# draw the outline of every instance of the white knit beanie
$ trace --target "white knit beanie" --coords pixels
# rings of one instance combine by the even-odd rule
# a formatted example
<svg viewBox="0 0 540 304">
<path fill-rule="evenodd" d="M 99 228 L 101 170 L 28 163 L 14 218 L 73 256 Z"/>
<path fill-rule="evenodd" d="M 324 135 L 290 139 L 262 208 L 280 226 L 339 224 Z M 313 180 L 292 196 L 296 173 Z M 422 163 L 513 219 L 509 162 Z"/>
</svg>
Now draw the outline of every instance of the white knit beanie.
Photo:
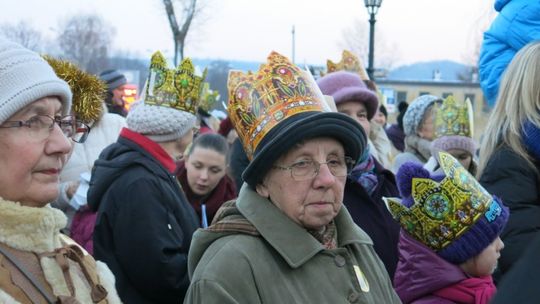
<svg viewBox="0 0 540 304">
<path fill-rule="evenodd" d="M 50 96 L 58 96 L 62 104 L 63 115 L 67 115 L 70 112 L 72 95 L 68 84 L 57 76 L 49 64 L 38 54 L 25 48 L 20 45 L 2 38 L 0 38 L 0 124 L 7 120 L 16 113 L 26 106 L 40 99 Z"/>
<path fill-rule="evenodd" d="M 189 130 L 195 126 L 196 120 L 196 116 L 190 113 L 163 106 L 147 105 L 142 103 L 134 105 L 127 115 L 127 127 L 131 130 L 147 137 L 156 142 L 165 142 L 175 140 L 184 136 Z"/>
</svg>

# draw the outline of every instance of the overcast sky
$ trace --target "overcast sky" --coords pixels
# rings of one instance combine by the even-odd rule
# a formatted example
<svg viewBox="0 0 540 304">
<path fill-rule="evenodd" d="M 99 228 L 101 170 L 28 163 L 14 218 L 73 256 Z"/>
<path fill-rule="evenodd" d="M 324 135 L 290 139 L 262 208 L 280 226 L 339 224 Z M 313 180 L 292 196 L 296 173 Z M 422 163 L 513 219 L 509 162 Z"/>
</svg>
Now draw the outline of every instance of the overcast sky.
<svg viewBox="0 0 540 304">
<path fill-rule="evenodd" d="M 357 24 L 364 24 L 366 29 L 369 16 L 362 0 L 207 0 L 204 21 L 198 24 L 188 37 L 188 45 L 185 52 L 186 56 L 201 58 L 213 58 L 263 61 L 272 49 L 290 57 L 292 52 L 291 27 L 296 26 L 296 63 L 323 64 L 328 59 L 339 60 L 344 44 L 344 34 Z M 446 59 L 468 63 L 474 51 L 475 41 L 481 40 L 481 30 L 486 27 L 493 16 L 493 0 L 383 0 L 376 22 L 377 34 L 385 46 L 376 52 L 390 53 L 394 66 L 422 61 Z M 14 23 L 25 20 L 48 36 L 53 36 L 61 21 L 72 15 L 80 13 L 92 13 L 99 14 L 116 29 L 113 49 L 128 50 L 137 55 L 148 57 L 155 50 L 162 50 L 167 56 L 172 56 L 173 45 L 170 30 L 161 0 L 0 0 L 0 23 Z M 368 35 L 359 38 L 368 45 Z"/>
</svg>

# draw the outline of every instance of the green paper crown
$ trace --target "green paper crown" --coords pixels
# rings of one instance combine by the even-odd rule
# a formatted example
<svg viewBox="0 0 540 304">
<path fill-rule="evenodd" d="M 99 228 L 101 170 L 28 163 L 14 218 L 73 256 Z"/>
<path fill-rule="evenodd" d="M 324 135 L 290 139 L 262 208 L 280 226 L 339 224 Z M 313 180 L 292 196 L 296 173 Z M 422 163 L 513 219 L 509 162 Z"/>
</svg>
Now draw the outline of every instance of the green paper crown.
<svg viewBox="0 0 540 304">
<path fill-rule="evenodd" d="M 157 51 L 153 55 L 151 59 L 149 78 L 145 90 L 145 96 L 144 103 L 148 105 L 154 105 L 167 107 L 195 114 L 201 97 L 202 87 L 203 82 L 206 75 L 206 68 L 201 76 L 196 76 L 194 67 L 192 61 L 188 58 L 183 60 L 177 69 L 168 69 L 166 61 L 161 52 Z"/>
</svg>

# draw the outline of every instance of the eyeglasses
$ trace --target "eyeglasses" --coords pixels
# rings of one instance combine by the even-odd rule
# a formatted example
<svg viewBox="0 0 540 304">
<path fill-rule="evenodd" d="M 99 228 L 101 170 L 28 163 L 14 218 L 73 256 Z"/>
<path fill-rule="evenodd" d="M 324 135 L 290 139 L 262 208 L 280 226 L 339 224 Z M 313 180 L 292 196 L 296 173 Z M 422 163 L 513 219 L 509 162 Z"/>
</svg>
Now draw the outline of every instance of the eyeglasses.
<svg viewBox="0 0 540 304">
<path fill-rule="evenodd" d="M 54 117 L 54 118 L 47 115 L 36 115 L 25 121 L 6 121 L 0 128 L 15 128 L 26 127 L 32 137 L 38 140 L 44 140 L 49 137 L 54 127 L 55 123 L 59 126 L 65 136 L 78 143 L 84 143 L 90 131 L 90 127 L 87 125 L 76 119 L 72 116 Z"/>
<path fill-rule="evenodd" d="M 292 178 L 296 181 L 303 181 L 315 178 L 318 174 L 320 170 L 320 165 L 326 164 L 328 167 L 332 175 L 336 177 L 344 177 L 348 175 L 352 169 L 354 162 L 350 157 L 337 157 L 326 162 L 322 163 L 312 160 L 303 160 L 296 162 L 291 165 L 286 167 L 274 165 L 273 168 L 284 170 L 290 170 Z"/>
</svg>

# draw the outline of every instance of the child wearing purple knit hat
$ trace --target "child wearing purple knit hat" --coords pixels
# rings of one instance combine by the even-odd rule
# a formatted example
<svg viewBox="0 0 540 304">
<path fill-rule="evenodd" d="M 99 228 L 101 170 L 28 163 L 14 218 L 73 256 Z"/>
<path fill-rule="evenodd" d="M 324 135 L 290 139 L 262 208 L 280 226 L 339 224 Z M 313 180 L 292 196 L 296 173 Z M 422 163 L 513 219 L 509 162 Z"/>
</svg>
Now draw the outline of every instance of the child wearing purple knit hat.
<svg viewBox="0 0 540 304">
<path fill-rule="evenodd" d="M 399 260 L 394 280 L 394 286 L 403 303 L 462 303 L 483 304 L 488 303 L 495 293 L 496 289 L 491 276 L 496 267 L 500 252 L 504 246 L 499 236 L 509 217 L 508 208 L 496 197 L 489 194 L 459 162 L 446 152 L 439 152 L 439 162 L 445 175 L 432 175 L 419 164 L 411 162 L 404 164 L 397 173 L 398 188 L 403 199 L 391 198 L 385 199 L 391 212 L 402 227 L 399 244 Z"/>
<path fill-rule="evenodd" d="M 435 117 L 434 121 L 435 137 L 431 144 L 431 157 L 424 167 L 431 172 L 439 172 L 441 171 L 437 156 L 439 151 L 443 151 L 447 152 L 456 158 L 466 170 L 475 177 L 477 166 L 474 158 L 477 147 L 476 143 L 472 137 L 473 133 L 473 123 L 472 106 L 468 98 L 464 101 L 455 99 L 451 94 L 443 101 L 441 105 L 436 105 Z"/>
</svg>

